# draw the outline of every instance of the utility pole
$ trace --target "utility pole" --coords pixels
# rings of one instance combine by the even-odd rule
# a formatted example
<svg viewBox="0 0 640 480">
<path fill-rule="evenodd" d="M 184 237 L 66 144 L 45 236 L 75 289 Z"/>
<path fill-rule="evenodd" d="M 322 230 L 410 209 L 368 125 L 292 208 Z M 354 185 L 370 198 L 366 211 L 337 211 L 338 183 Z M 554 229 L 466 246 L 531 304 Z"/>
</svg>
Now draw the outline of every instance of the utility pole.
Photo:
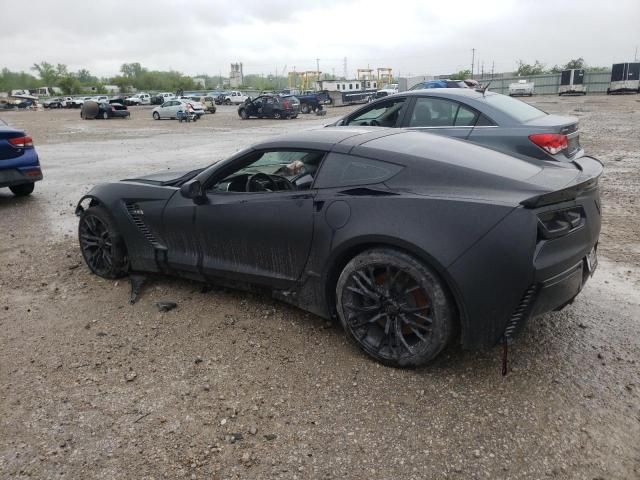
<svg viewBox="0 0 640 480">
<path fill-rule="evenodd" d="M 484 61 L 482 61 L 481 74 L 481 79 L 485 78 L 484 77 Z"/>
<path fill-rule="evenodd" d="M 317 70 L 316 70 L 318 77 L 320 73 L 319 64 L 319 58 L 316 58 L 316 62 Z"/>
<path fill-rule="evenodd" d="M 475 48 L 472 48 L 472 54 L 471 71 L 471 77 L 473 78 L 474 69 L 475 59 Z"/>
<path fill-rule="evenodd" d="M 636 46 L 634 56 L 634 61 L 638 61 L 638 46 Z"/>
<path fill-rule="evenodd" d="M 345 55 L 344 60 L 344 65 L 343 63 L 344 71 L 344 78 L 346 81 L 347 77 L 347 58 Z"/>
<path fill-rule="evenodd" d="M 492 61 L 491 77 L 492 79 L 494 75 L 494 73 L 495 61 Z"/>
</svg>

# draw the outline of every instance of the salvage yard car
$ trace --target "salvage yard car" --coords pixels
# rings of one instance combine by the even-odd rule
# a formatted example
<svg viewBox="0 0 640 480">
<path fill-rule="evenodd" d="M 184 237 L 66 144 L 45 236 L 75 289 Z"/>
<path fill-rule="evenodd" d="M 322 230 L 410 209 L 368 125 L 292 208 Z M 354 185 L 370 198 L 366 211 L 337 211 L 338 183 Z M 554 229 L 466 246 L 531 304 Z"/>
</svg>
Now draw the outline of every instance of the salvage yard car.
<svg viewBox="0 0 640 480">
<path fill-rule="evenodd" d="M 10 127 L 0 119 L 0 188 L 8 187 L 15 196 L 26 196 L 33 193 L 35 182 L 43 179 L 38 156 L 33 144 L 33 139 L 23 131 Z"/>
<path fill-rule="evenodd" d="M 419 366 L 435 358 L 457 335 L 465 348 L 487 347 L 510 338 L 532 316 L 566 306 L 577 296 L 597 265 L 596 252 L 601 223 L 598 179 L 603 165 L 588 156 L 563 165 L 551 162 L 532 163 L 476 145 L 441 136 L 400 129 L 360 127 L 323 128 L 270 139 L 238 153 L 227 160 L 190 172 L 166 172 L 99 185 L 80 199 L 77 208 L 80 250 L 90 270 L 103 278 L 117 278 L 132 272 L 160 272 L 233 287 L 265 289 L 280 299 L 325 318 L 339 317 L 348 337 L 373 358 L 393 366 Z"/>
<path fill-rule="evenodd" d="M 80 116 L 84 119 L 99 119 L 120 118 L 130 118 L 130 113 L 125 105 L 114 103 L 87 101 L 82 105 Z"/>
<path fill-rule="evenodd" d="M 244 120 L 251 118 L 249 117 L 282 119 L 295 118 L 299 115 L 300 104 L 296 97 L 281 97 L 277 95 L 262 95 L 254 99 L 248 98 L 243 105 L 238 108 L 238 115 Z"/>
<path fill-rule="evenodd" d="M 434 89 L 408 92 L 387 97 L 364 106 L 331 125 L 336 126 L 366 126 L 401 127 L 453 137 L 473 142 L 533 161 L 548 160 L 569 162 L 583 155 L 584 151 L 579 142 L 578 117 L 551 115 L 520 100 L 496 93 L 469 89 Z"/>
<path fill-rule="evenodd" d="M 160 106 L 155 107 L 152 111 L 152 116 L 155 120 L 166 119 L 178 119 L 178 112 L 183 111 L 187 103 L 191 104 L 194 112 L 199 119 L 204 113 L 204 109 L 200 103 L 191 101 L 186 99 L 175 99 L 164 103 Z"/>
</svg>

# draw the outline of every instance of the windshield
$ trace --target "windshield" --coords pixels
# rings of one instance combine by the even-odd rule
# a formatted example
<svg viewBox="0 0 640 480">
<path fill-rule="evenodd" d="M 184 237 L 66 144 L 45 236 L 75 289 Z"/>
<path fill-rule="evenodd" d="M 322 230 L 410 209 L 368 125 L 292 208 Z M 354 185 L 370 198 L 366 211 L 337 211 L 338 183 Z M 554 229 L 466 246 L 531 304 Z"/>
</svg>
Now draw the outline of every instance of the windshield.
<svg viewBox="0 0 640 480">
<path fill-rule="evenodd" d="M 385 84 L 382 89 L 384 90 L 389 89 L 387 90 L 392 90 L 397 89 L 397 84 Z"/>
<path fill-rule="evenodd" d="M 543 111 L 530 105 L 523 101 L 504 95 L 498 94 L 488 95 L 485 98 L 487 103 L 505 112 L 505 113 L 523 123 L 543 116 L 548 115 Z"/>
</svg>

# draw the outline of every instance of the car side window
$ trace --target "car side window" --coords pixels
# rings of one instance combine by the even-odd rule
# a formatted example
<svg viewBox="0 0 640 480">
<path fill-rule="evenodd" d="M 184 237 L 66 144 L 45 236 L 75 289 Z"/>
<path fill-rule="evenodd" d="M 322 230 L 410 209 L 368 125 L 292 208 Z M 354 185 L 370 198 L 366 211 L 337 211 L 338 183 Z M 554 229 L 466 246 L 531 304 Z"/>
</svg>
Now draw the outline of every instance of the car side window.
<svg viewBox="0 0 640 480">
<path fill-rule="evenodd" d="M 254 152 L 250 154 L 228 171 L 223 172 L 220 180 L 213 180 L 214 184 L 208 189 L 215 192 L 277 192 L 295 190 L 308 190 L 312 184 L 320 164 L 325 155 L 323 151 L 270 150 Z"/>
<path fill-rule="evenodd" d="M 496 124 L 489 118 L 485 115 L 481 114 L 478 119 L 475 126 L 495 126 Z"/>
<path fill-rule="evenodd" d="M 314 188 L 330 188 L 363 185 L 379 183 L 387 180 L 394 176 L 404 168 L 399 165 L 387 162 L 345 154 L 331 153 L 326 158 L 317 176 L 314 184 Z"/>
<path fill-rule="evenodd" d="M 478 114 L 473 110 L 458 103 L 444 99 L 432 97 L 423 97 L 417 99 L 412 113 L 409 120 L 409 127 L 442 127 L 465 126 L 474 126 Z"/>
<path fill-rule="evenodd" d="M 459 103 L 454 122 L 454 126 L 474 126 L 477 118 L 477 113 L 474 111 L 460 104 Z"/>
<path fill-rule="evenodd" d="M 388 127 L 394 127 L 398 125 L 401 118 L 404 106 L 406 102 L 406 98 L 397 98 L 397 99 L 381 102 L 364 109 L 363 111 L 348 119 L 345 125 L 377 126 Z"/>
</svg>

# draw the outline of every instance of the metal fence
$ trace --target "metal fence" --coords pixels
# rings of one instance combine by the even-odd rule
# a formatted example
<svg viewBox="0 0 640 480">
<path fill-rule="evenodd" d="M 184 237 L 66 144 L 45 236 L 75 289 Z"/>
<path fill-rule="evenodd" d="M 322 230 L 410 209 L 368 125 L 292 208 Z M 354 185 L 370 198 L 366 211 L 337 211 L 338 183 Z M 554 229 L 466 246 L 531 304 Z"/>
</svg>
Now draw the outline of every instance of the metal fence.
<svg viewBox="0 0 640 480">
<path fill-rule="evenodd" d="M 534 91 L 535 94 L 557 94 L 560 86 L 561 74 L 546 74 L 524 77 L 498 78 L 486 78 L 479 81 L 483 84 L 491 80 L 490 90 L 497 93 L 508 94 L 509 84 L 525 79 L 535 84 Z M 611 72 L 585 72 L 584 83 L 588 92 L 593 93 L 605 93 L 609 85 L 611 76 Z"/>
<path fill-rule="evenodd" d="M 491 80 L 491 84 L 489 90 L 497 93 L 508 94 L 508 90 L 509 84 L 518 82 L 520 80 L 526 80 L 535 83 L 534 94 L 549 94 L 558 95 L 561 74 L 545 74 L 523 77 L 494 77 L 486 76 L 483 79 L 475 77 L 480 83 L 485 84 Z M 611 75 L 610 71 L 604 72 L 585 72 L 584 83 L 589 93 L 604 93 L 609 86 Z M 406 90 L 420 81 L 433 78 L 421 77 L 412 77 L 408 79 L 399 79 L 400 90 Z"/>
</svg>

